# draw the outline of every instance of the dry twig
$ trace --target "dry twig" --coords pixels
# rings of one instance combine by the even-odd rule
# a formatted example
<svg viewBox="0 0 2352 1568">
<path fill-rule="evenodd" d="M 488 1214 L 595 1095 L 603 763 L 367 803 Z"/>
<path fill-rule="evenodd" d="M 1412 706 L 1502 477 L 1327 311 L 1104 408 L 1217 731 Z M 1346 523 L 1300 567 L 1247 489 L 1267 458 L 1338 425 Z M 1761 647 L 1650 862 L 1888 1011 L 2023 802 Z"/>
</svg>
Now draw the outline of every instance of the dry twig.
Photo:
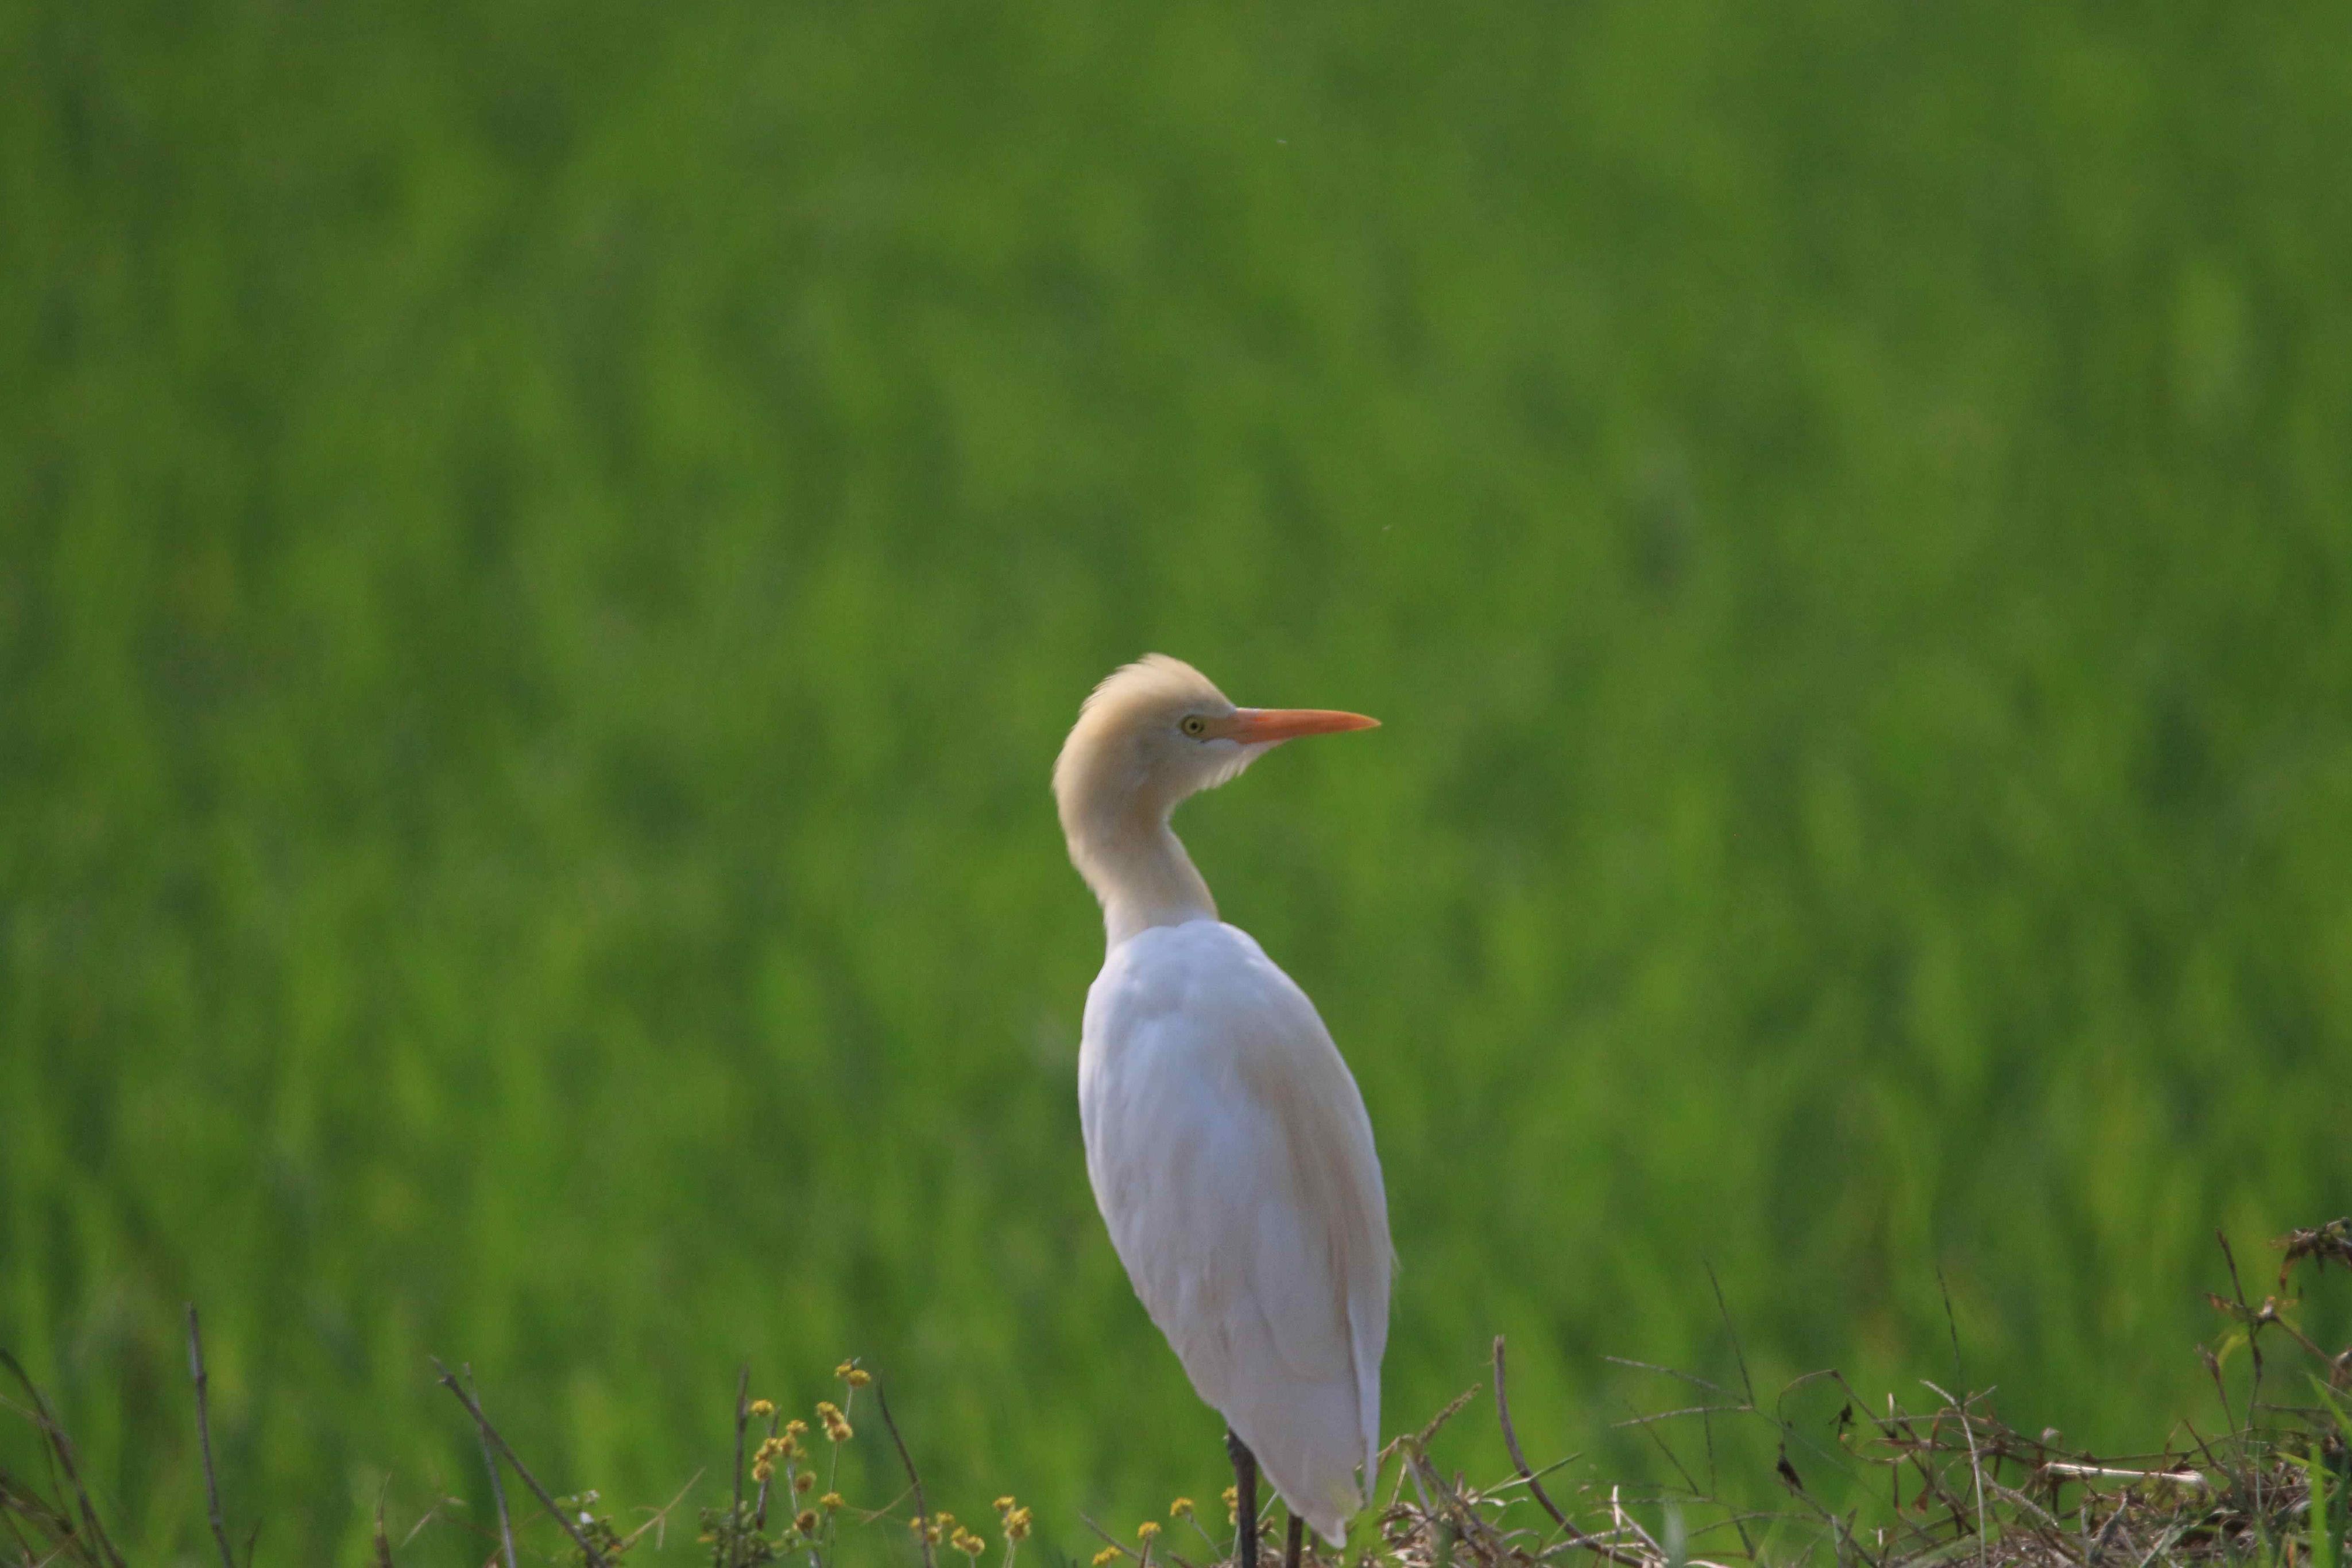
<svg viewBox="0 0 2352 1568">
<path fill-rule="evenodd" d="M 209 1523 L 225 1568 L 236 1568 L 233 1552 L 226 1533 L 220 1501 L 208 1423 L 208 1377 L 203 1357 L 198 1313 L 194 1302 L 186 1304 L 187 1342 L 191 1375 L 194 1392 L 196 1419 L 206 1491 Z"/>
<path fill-rule="evenodd" d="M 606 1568 L 605 1560 L 565 1511 L 556 1502 L 488 1419 L 479 1405 L 436 1357 L 433 1362 L 440 1381 L 457 1397 L 477 1422 L 482 1433 L 528 1485 L 548 1512 L 578 1545 L 589 1568 Z"/>
</svg>

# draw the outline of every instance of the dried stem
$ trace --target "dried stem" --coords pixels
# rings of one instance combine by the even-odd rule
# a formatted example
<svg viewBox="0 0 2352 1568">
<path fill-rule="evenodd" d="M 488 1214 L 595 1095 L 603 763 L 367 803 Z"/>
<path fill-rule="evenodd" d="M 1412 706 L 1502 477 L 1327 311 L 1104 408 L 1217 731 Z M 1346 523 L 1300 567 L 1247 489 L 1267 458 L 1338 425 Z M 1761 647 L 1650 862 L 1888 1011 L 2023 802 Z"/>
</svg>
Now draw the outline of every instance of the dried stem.
<svg viewBox="0 0 2352 1568">
<path fill-rule="evenodd" d="M 385 1527 L 384 1510 L 384 1488 L 380 1488 L 373 1521 L 373 1548 L 374 1560 L 373 1568 L 394 1568 L 393 1552 Z"/>
<path fill-rule="evenodd" d="M 220 1501 L 208 1421 L 208 1376 L 203 1357 L 197 1307 L 192 1302 L 186 1305 L 187 1339 L 191 1377 L 194 1385 L 197 1427 L 205 1483 L 210 1528 L 223 1562 L 223 1568 L 236 1568 L 233 1552 L 226 1530 Z"/>
<path fill-rule="evenodd" d="M 743 1504 L 744 1440 L 748 1411 L 749 1366 L 747 1363 L 740 1369 L 738 1396 L 735 1403 L 733 1426 L 734 1435 L 733 1497 L 729 1523 L 727 1558 L 729 1568 L 734 1568 L 740 1561 L 740 1531 Z"/>
<path fill-rule="evenodd" d="M 1493 1383 L 1499 1425 L 1508 1454 L 1530 1493 L 1555 1522 L 1565 1528 L 1570 1526 L 1567 1518 L 1542 1488 L 1525 1456 L 1510 1418 L 1506 1383 L 1506 1343 L 1504 1336 L 1496 1335 L 1493 1343 Z"/>
<path fill-rule="evenodd" d="M 126 1568 L 122 1558 L 105 1532 L 75 1465 L 72 1444 L 60 1425 L 57 1422 L 41 1394 L 12 1354 L 0 1349 L 0 1365 L 5 1365 L 31 1400 L 37 1423 L 46 1442 L 45 1451 L 54 1467 L 61 1468 L 67 1482 L 71 1486 L 81 1516 L 84 1531 L 94 1551 L 103 1553 L 102 1560 L 117 1568 Z M 75 1532 L 72 1521 L 60 1513 L 59 1518 L 68 1535 Z"/>
<path fill-rule="evenodd" d="M 487 1422 L 478 1418 L 478 1437 L 494 1500 L 506 1568 L 520 1568 L 509 1509 L 496 1457 L 491 1448 Z M 464 1369 L 468 1385 L 473 1382 L 469 1365 Z"/>
<path fill-rule="evenodd" d="M 2137 1482 L 2158 1482 L 2200 1489 L 2210 1489 L 2210 1483 L 2204 1474 L 2192 1470 L 2171 1471 L 2138 1469 L 2095 1464 L 2050 1461 L 2041 1467 L 2045 1474 L 2072 1479 L 2105 1479 Z"/>
<path fill-rule="evenodd" d="M 450 1390 L 478 1423 L 481 1432 L 530 1489 L 545 1509 L 580 1548 L 589 1568 L 607 1568 L 606 1562 L 489 1422 L 478 1404 L 436 1357 L 433 1362 L 440 1382 Z"/>
<path fill-rule="evenodd" d="M 891 1415 L 881 1379 L 877 1375 L 873 1385 L 878 1408 L 908 1475 L 916 1508 L 916 1531 L 926 1568 L 933 1568 L 933 1558 L 928 1523 L 928 1515 L 919 1474 L 908 1448 Z"/>
</svg>

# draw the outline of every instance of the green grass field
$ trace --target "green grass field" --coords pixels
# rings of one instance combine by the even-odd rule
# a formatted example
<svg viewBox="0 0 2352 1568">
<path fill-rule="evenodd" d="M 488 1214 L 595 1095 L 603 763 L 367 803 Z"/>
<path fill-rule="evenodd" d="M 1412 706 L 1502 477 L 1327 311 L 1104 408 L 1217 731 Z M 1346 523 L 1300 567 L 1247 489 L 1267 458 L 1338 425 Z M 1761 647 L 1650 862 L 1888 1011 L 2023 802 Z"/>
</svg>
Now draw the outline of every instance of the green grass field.
<svg viewBox="0 0 2352 1568">
<path fill-rule="evenodd" d="M 1834 1361 L 1865 1388 L 1950 1374 L 1945 1280 L 1967 1369 L 2021 1427 L 2132 1446 L 2213 1408 L 2198 1356 L 2224 1228 L 2260 1289 L 2263 1238 L 2352 1203 L 2352 9 L 1573 3 L 1492 9 L 30 3 L 0 8 L 0 1337 L 49 1388 L 142 1563 L 207 1550 L 179 1333 L 184 1301 L 205 1309 L 224 1490 L 268 1563 L 358 1561 L 374 1496 L 483 1495 L 470 1434 L 425 1359 L 468 1360 L 518 1446 L 560 1485 L 655 1503 L 719 1452 L 737 1371 L 798 1404 L 850 1353 L 883 1370 L 938 1502 L 976 1518 L 999 1490 L 1034 1500 L 1049 1548 L 1223 1484 L 1219 1432 L 1131 1297 L 1086 1188 L 1072 1080 L 1097 912 L 1063 857 L 1045 775 L 1079 698 L 1113 664 L 1153 648 L 1195 661 L 1240 701 L 1361 708 L 1386 728 L 1283 754 L 1179 819 L 1223 905 L 1318 998 L 1379 1127 L 1402 1263 L 1386 1385 L 1392 1429 L 1476 1381 L 1504 1332 L 1528 1448 L 1637 1468 L 1642 1439 L 1609 1425 L 1656 1392 L 1601 1357 L 1727 1367 L 1711 1263 L 1761 1382 Z M 893 1474 L 861 1433 L 856 1484 L 878 1501 Z M 1457 1462 L 1500 1467 L 1483 1421 Z"/>
</svg>

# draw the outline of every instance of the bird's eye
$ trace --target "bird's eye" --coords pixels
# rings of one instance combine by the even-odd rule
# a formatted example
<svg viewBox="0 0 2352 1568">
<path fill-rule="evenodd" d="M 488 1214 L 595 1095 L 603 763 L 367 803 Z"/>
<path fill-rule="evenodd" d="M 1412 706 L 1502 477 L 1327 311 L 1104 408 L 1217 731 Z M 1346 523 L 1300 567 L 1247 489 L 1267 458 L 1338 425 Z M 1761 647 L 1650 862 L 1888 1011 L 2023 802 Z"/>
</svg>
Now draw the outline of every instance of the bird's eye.
<svg viewBox="0 0 2352 1568">
<path fill-rule="evenodd" d="M 1206 732 L 1206 720 L 1199 715 L 1188 716 L 1181 721 L 1181 727 L 1185 734 L 1198 737 Z"/>
</svg>

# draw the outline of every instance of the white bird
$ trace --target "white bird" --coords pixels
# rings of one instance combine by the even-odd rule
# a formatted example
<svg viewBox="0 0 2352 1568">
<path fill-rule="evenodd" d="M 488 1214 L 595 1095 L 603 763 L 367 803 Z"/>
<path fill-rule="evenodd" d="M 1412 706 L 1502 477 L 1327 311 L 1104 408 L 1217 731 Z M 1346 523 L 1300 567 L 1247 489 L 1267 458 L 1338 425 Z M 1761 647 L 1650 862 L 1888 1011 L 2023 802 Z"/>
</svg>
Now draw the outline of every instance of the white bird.
<svg viewBox="0 0 2352 1568">
<path fill-rule="evenodd" d="M 1288 1560 L 1297 1563 L 1302 1517 L 1336 1547 L 1373 1479 L 1392 1264 L 1384 1189 L 1369 1118 L 1357 1085 L 1310 1000 L 1245 932 L 1220 921 L 1208 888 L 1168 822 L 1186 797 L 1227 781 L 1272 747 L 1296 737 L 1373 727 L 1378 721 L 1348 712 L 1238 708 L 1190 664 L 1158 653 L 1116 671 L 1088 696 L 1055 766 L 1053 783 L 1071 858 L 1103 905 L 1108 955 L 1087 997 L 1079 1061 L 1079 1092 L 1088 1176 L 1116 1249 L 1145 1309 L 1171 1343 L 1199 1396 L 1224 1416 L 1240 1500 L 1242 1568 L 1255 1568 L 1255 1475 L 1261 1468 L 1290 1510 Z"/>
</svg>

